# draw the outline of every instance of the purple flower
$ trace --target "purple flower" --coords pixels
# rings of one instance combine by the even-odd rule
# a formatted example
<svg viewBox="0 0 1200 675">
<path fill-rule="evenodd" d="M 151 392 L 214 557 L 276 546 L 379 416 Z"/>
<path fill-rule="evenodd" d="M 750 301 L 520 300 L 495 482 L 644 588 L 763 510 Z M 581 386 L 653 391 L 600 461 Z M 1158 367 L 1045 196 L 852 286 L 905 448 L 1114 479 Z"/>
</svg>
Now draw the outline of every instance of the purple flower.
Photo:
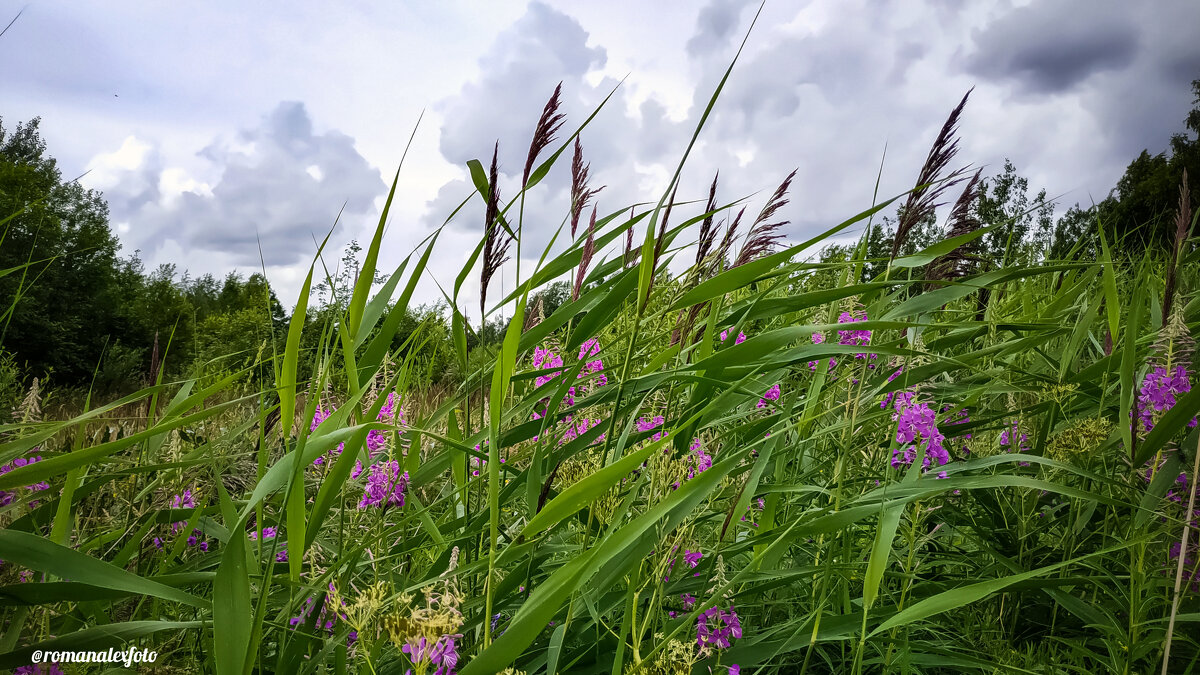
<svg viewBox="0 0 1200 675">
<path fill-rule="evenodd" d="M 310 426 L 310 431 L 315 431 L 322 422 L 330 417 L 335 409 L 324 410 L 319 404 L 314 412 L 314 416 Z M 326 455 L 333 457 L 332 452 L 325 455 L 318 456 L 313 462 L 313 466 L 320 466 L 326 463 Z M 344 442 L 337 446 L 335 452 L 340 455 L 344 448 Z"/>
<path fill-rule="evenodd" d="M 196 507 L 191 489 L 183 491 L 185 492 L 181 495 L 173 495 L 171 502 L 171 509 L 181 509 L 194 508 Z"/>
<path fill-rule="evenodd" d="M 781 396 L 781 386 L 777 383 L 770 388 L 763 396 L 757 404 L 757 408 L 761 409 L 769 406 L 768 401 L 774 402 L 779 400 Z"/>
<path fill-rule="evenodd" d="M 402 410 L 397 418 L 395 392 L 389 392 L 385 403 L 381 408 L 377 416 L 377 420 L 388 422 L 395 422 L 404 423 Z M 383 449 L 387 436 L 383 430 L 369 430 L 366 440 L 369 458 L 373 458 L 374 454 Z M 358 477 L 353 474 L 352 478 Z M 339 445 L 339 455 L 341 450 Z"/>
<path fill-rule="evenodd" d="M 275 556 L 275 562 L 288 562 L 288 554 L 285 548 L 280 550 L 278 550 Z"/>
<path fill-rule="evenodd" d="M 811 339 L 814 344 L 820 344 L 825 342 L 825 336 L 821 333 L 813 333 Z M 811 371 L 815 372 L 819 364 L 818 360 L 808 362 Z M 829 364 L 829 369 L 832 370 L 837 364 L 837 360 L 831 357 L 828 362 Z"/>
<path fill-rule="evenodd" d="M 839 344 L 844 345 L 866 346 L 870 344 L 872 333 L 870 330 L 838 330 Z M 842 312 L 839 317 L 839 323 L 850 323 L 864 321 L 868 320 L 865 310 L 861 316 L 854 315 L 849 312 Z M 860 353 L 855 354 L 855 359 L 875 358 L 876 354 Z"/>
<path fill-rule="evenodd" d="M 728 668 L 728 675 L 740 675 L 740 666 L 737 664 L 731 664 Z"/>
<path fill-rule="evenodd" d="M 707 654 L 716 649 L 723 649 L 731 646 L 731 638 L 742 638 L 742 629 L 736 613 L 732 607 L 727 612 L 717 607 L 712 607 L 700 614 L 697 619 L 697 645 L 703 654 Z"/>
<path fill-rule="evenodd" d="M 896 442 L 902 446 L 893 450 L 891 463 L 894 468 L 911 464 L 916 458 L 919 449 L 924 446 L 925 454 L 922 466 L 925 471 L 931 466 L 931 460 L 936 460 L 939 466 L 947 464 L 950 457 L 943 444 L 944 438 L 937 426 L 935 413 L 927 403 L 916 402 L 916 392 L 903 391 L 897 393 L 893 401 L 893 420 L 897 422 Z"/>
<path fill-rule="evenodd" d="M 405 500 L 404 494 L 408 486 L 409 476 L 407 472 L 400 473 L 398 461 L 382 462 L 371 467 L 364 493 L 358 507 L 363 509 L 369 506 L 404 506 Z"/>
<path fill-rule="evenodd" d="M 684 560 L 689 566 L 693 568 L 697 567 L 703 556 L 702 552 L 696 551 L 695 552 L 685 549 L 684 556 Z"/>
<path fill-rule="evenodd" d="M 1139 390 L 1138 400 L 1134 411 L 1142 425 L 1142 432 L 1149 432 L 1160 418 L 1176 404 L 1178 397 L 1189 392 L 1191 388 L 1187 367 L 1178 364 L 1172 373 L 1168 373 L 1165 367 L 1156 367 L 1145 376 Z M 1197 417 L 1188 422 L 1188 427 L 1197 427 Z"/>
<path fill-rule="evenodd" d="M 604 366 L 602 359 L 595 359 L 585 363 L 585 364 L 576 378 L 583 378 L 592 374 L 599 374 L 595 381 L 594 387 L 605 386 L 607 383 L 607 378 L 603 372 Z M 593 337 L 586 341 L 581 345 L 578 358 L 582 361 L 599 353 L 600 347 L 597 339 Z"/>
<path fill-rule="evenodd" d="M 277 535 L 276 527 L 268 526 L 263 528 L 262 535 L 263 540 L 267 540 L 275 538 Z M 257 529 L 254 529 L 249 532 L 249 538 L 254 539 L 258 539 L 258 533 Z"/>
<path fill-rule="evenodd" d="M 881 409 L 885 409 L 891 405 L 896 395 L 896 392 L 889 392 L 881 403 Z M 903 367 L 900 367 L 887 378 L 887 382 L 890 383 L 900 375 L 903 371 Z"/>
<path fill-rule="evenodd" d="M 455 640 L 462 637 L 459 633 L 451 635 L 444 635 L 431 645 L 425 636 L 414 639 L 410 639 L 401 649 L 413 665 L 435 665 L 434 675 L 454 675 L 459 657 L 457 653 Z"/>
<path fill-rule="evenodd" d="M 658 415 L 651 418 L 641 417 L 637 420 L 636 425 L 639 432 L 646 432 L 661 427 L 664 423 L 664 416 Z M 660 431 L 651 436 L 650 440 L 655 441 L 660 440 L 664 434 Z"/>
<path fill-rule="evenodd" d="M 747 339 L 744 333 L 739 331 L 738 335 L 735 339 L 734 343 L 735 345 L 740 344 Z M 727 341 L 729 333 L 728 329 L 721 331 L 720 338 L 721 342 Z"/>
<path fill-rule="evenodd" d="M 691 453 L 687 478 L 690 479 L 712 467 L 713 463 L 713 457 L 705 452 L 699 438 L 694 438 L 690 446 Z"/>
<path fill-rule="evenodd" d="M 14 469 L 24 467 L 42 460 L 42 456 L 34 454 L 28 457 L 18 457 L 14 459 L 9 463 L 4 465 L 0 465 L 0 475 L 7 473 Z M 16 499 L 18 493 L 8 491 L 0 490 L 0 506 L 4 506 L 10 504 Z M 48 482 L 43 481 L 36 483 L 24 486 L 23 489 L 34 491 L 48 490 L 50 486 Z M 31 508 L 38 506 L 38 501 L 33 500 L 28 503 Z M 29 452 L 36 453 L 40 449 L 35 447 Z"/>
</svg>

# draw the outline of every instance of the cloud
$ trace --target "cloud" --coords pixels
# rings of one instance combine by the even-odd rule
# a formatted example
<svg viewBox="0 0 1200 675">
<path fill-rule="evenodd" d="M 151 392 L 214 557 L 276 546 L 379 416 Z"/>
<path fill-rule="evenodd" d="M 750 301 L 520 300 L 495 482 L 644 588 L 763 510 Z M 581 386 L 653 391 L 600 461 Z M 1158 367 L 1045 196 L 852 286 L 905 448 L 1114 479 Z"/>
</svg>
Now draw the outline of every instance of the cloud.
<svg viewBox="0 0 1200 675">
<path fill-rule="evenodd" d="M 459 92 L 434 106 L 442 118 L 439 149 L 444 160 L 462 167 L 469 159 L 479 159 L 487 168 L 495 142 L 499 142 L 500 195 L 505 202 L 517 194 L 532 135 L 544 106 L 557 84 L 562 81 L 561 109 L 567 119 L 556 140 L 537 160 L 540 165 L 592 114 L 619 82 L 609 77 L 591 77 L 607 63 L 604 47 L 589 46 L 589 35 L 576 19 L 543 3 L 533 2 L 519 19 L 498 34 L 480 62 L 479 78 L 463 85 Z M 607 186 L 595 200 L 601 215 L 646 199 L 636 179 L 682 149 L 680 129 L 668 119 L 666 107 L 653 98 L 644 100 L 629 116 L 626 112 L 632 92 L 624 86 L 580 133 L 585 161 L 591 165 L 591 187 Z M 522 256 L 538 256 L 563 222 L 569 207 L 570 164 L 573 150 L 568 148 L 542 183 L 526 194 Z M 426 207 L 425 226 L 438 227 L 474 189 L 468 179 L 457 179 L 444 184 Z M 481 237 L 484 207 L 477 197 L 456 215 L 450 227 Z M 566 245 L 560 236 L 558 247 Z"/>
<path fill-rule="evenodd" d="M 145 251 L 154 251 L 170 239 L 184 248 L 225 254 L 236 264 L 258 265 L 260 253 L 267 266 L 287 265 L 309 259 L 314 250 L 313 238 L 319 241 L 331 229 L 343 203 L 342 220 L 351 221 L 374 212 L 373 200 L 386 190 L 381 177 L 355 149 L 353 138 L 335 130 L 317 134 L 303 102 L 285 102 L 278 105 L 256 128 L 242 130 L 233 139 L 215 140 L 196 154 L 207 162 L 215 178 L 211 183 L 195 178 L 179 167 L 165 167 L 160 156 L 149 144 L 130 137 L 119 151 L 95 157 L 90 165 L 109 202 L 114 221 L 131 223 L 128 238 Z"/>
<path fill-rule="evenodd" d="M 967 58 L 967 72 L 989 78 L 1013 80 L 1030 93 L 1045 94 L 1060 93 L 1073 89 L 1097 73 L 1124 69 L 1132 64 L 1138 52 L 1141 40 L 1137 21 L 1131 20 L 1138 10 L 1126 3 L 1115 0 L 1088 0 L 1084 2 L 1037 3 L 1012 10 L 974 35 L 975 51 Z"/>
<path fill-rule="evenodd" d="M 689 56 L 693 58 L 701 58 L 730 42 L 734 38 L 741 11 L 748 6 L 747 0 L 714 0 L 703 6 L 699 13 L 695 30 L 687 42 L 686 49 Z"/>
</svg>

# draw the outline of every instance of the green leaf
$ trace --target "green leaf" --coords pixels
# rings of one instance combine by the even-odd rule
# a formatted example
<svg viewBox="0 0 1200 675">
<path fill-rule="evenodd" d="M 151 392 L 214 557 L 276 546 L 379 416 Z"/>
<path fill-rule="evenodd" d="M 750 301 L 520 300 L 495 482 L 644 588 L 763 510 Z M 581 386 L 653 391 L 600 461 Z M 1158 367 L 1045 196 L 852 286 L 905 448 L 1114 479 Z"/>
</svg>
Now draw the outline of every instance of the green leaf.
<svg viewBox="0 0 1200 675">
<path fill-rule="evenodd" d="M 211 605 L 207 600 L 164 584 L 153 581 L 38 536 L 9 529 L 0 530 L 0 558 L 10 563 L 55 576 L 68 581 L 81 583 L 96 587 L 155 597 L 202 609 L 209 609 Z"/>
<path fill-rule="evenodd" d="M 534 536 L 573 514 L 594 501 L 629 475 L 652 455 L 655 450 L 660 451 L 667 439 L 661 439 L 640 450 L 604 467 L 565 489 L 556 497 L 548 502 L 541 511 L 529 520 L 521 532 L 521 536 L 528 537 Z"/>
<path fill-rule="evenodd" d="M 878 626 L 868 637 L 872 637 L 896 627 L 905 625 L 973 603 L 1017 583 L 1044 575 L 1069 565 L 1076 565 L 1085 560 L 1124 549 L 1148 538 L 1144 537 L 1069 560 L 1022 573 L 976 583 L 942 592 L 918 602 L 902 610 Z"/>
<path fill-rule="evenodd" d="M 252 614 L 250 591 L 250 571 L 247 564 L 245 528 L 246 521 L 242 519 L 234 526 L 232 535 L 223 550 L 213 587 L 213 630 L 215 663 L 217 675 L 241 675 L 247 671 Z"/>
</svg>

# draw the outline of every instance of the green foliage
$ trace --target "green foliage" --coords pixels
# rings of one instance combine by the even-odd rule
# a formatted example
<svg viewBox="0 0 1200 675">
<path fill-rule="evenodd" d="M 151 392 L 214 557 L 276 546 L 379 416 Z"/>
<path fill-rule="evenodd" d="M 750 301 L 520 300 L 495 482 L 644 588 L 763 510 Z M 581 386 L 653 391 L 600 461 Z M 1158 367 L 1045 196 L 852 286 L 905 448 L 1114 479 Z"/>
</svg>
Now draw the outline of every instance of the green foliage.
<svg viewBox="0 0 1200 675">
<path fill-rule="evenodd" d="M 98 193 L 63 180 L 54 160 L 48 154 L 38 132 L 39 118 L 6 131 L 0 122 L 0 214 L 17 215 L 0 229 L 0 270 L 27 265 L 20 272 L 0 277 L 0 305 L 7 311 L 0 325 L 0 341 L 38 376 L 54 371 L 61 380 L 74 381 L 89 377 L 108 336 L 120 330 L 119 321 L 108 308 L 113 306 L 118 291 L 115 276 L 117 241 L 107 226 L 107 207 Z"/>
<path fill-rule="evenodd" d="M 1175 214 L 1179 201 L 1179 188 L 1186 168 L 1191 195 L 1200 194 L 1200 78 L 1191 82 L 1196 105 L 1185 119 L 1186 129 L 1192 133 L 1172 134 L 1169 151 L 1153 155 L 1145 149 L 1129 165 L 1110 196 L 1097 205 L 1100 217 L 1120 250 L 1134 256 L 1144 249 L 1169 250 L 1175 239 Z"/>
</svg>

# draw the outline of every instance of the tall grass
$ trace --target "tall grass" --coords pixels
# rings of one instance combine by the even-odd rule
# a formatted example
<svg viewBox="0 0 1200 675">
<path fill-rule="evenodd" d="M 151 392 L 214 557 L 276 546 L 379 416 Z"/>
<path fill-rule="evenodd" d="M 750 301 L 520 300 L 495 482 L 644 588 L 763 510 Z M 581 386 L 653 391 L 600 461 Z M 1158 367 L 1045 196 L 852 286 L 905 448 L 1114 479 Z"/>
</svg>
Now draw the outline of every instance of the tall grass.
<svg viewBox="0 0 1200 675">
<path fill-rule="evenodd" d="M 1197 536 L 1185 532 L 1194 503 L 1200 391 L 1177 386 L 1170 405 L 1148 406 L 1156 368 L 1185 372 L 1200 311 L 1196 252 L 1179 240 L 1165 303 L 1166 262 L 1150 255 L 1129 264 L 1103 255 L 973 271 L 964 252 L 995 223 L 952 224 L 952 236 L 912 256 L 895 256 L 879 278 L 862 281 L 866 240 L 847 261 L 816 264 L 809 254 L 903 198 L 921 211 L 960 173 L 941 180 L 959 104 L 912 192 L 883 201 L 806 241 L 780 249 L 772 217 L 789 188 L 789 175 L 744 234 L 738 232 L 743 202 L 719 203 L 715 179 L 702 213 L 675 199 L 682 170 L 733 65 L 706 108 L 669 184 L 649 212 L 613 208 L 574 236 L 589 190 L 577 140 L 591 117 L 563 139 L 553 104 L 536 127 L 520 193 L 505 202 L 480 161 L 468 165 L 488 217 L 480 243 L 446 294 L 463 385 L 437 396 L 414 388 L 413 350 L 390 351 L 391 339 L 439 241 L 436 232 L 372 289 L 398 173 L 344 314 L 320 329 L 314 378 L 296 376 L 314 266 L 303 284 L 282 354 L 261 354 L 246 370 L 271 369 L 274 387 L 248 390 L 244 371 L 155 385 L 66 419 L 42 420 L 32 407 L 0 431 L 0 489 L 12 498 L 0 508 L 0 667 L 27 666 L 34 650 L 99 649 L 131 642 L 159 649 L 162 672 L 403 673 L 461 672 L 602 673 L 777 672 L 1195 672 L 1200 654 Z M 468 352 L 463 286 L 480 265 L 484 292 L 505 257 L 510 234 L 520 250 L 525 191 L 534 190 L 570 147 L 576 150 L 568 248 L 554 254 L 562 230 L 489 313 L 513 312 L 496 356 L 483 364 Z M 573 281 L 573 297 L 547 316 L 529 308 L 535 292 L 562 278 Z M 671 274 L 672 262 L 685 259 L 698 228 L 701 252 L 686 272 Z M 640 253 L 603 255 L 643 231 Z"/>
</svg>

